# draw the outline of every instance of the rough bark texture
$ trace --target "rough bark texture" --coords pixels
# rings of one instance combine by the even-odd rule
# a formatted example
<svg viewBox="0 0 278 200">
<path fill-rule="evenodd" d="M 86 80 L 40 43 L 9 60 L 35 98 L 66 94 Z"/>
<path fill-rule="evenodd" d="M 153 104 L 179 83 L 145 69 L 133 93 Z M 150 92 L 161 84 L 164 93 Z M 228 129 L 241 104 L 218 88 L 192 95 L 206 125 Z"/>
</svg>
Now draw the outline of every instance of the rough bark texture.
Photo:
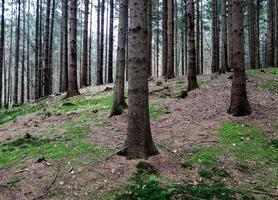
<svg viewBox="0 0 278 200">
<path fill-rule="evenodd" d="M 104 19 L 105 5 L 104 0 L 102 0 L 100 8 L 101 17 L 100 18 L 100 25 L 99 42 L 99 55 L 98 53 L 99 60 L 97 70 L 96 79 L 97 77 L 96 84 L 98 85 L 102 85 L 103 83 L 103 70 L 104 52 Z"/>
<path fill-rule="evenodd" d="M 113 35 L 114 29 L 114 0 L 110 0 L 110 14 L 109 37 L 109 47 L 108 64 L 108 83 L 113 83 L 113 53 L 114 37 L 114 33 Z"/>
<path fill-rule="evenodd" d="M 64 92 L 67 91 L 68 83 L 68 0 L 62 0 L 62 14 L 61 33 L 61 37 L 60 56 L 60 92 Z"/>
<path fill-rule="evenodd" d="M 51 4 L 51 0 L 47 0 L 46 16 L 45 27 L 44 44 L 45 48 L 44 57 L 44 76 L 45 80 L 44 87 L 44 95 L 47 96 L 51 94 L 52 92 L 52 84 L 51 68 L 49 59 L 50 49 L 50 18 Z"/>
<path fill-rule="evenodd" d="M 266 63 L 267 67 L 274 67 L 274 28 L 273 24 L 274 20 L 274 5 L 273 0 L 268 0 L 268 6 L 267 23 L 268 27 L 267 34 L 267 40 L 266 57 Z"/>
<path fill-rule="evenodd" d="M 5 35 L 5 23 L 4 19 L 5 20 L 4 16 L 5 8 L 5 2 L 6 1 L 2 0 L 2 4 L 1 9 L 2 7 L 1 11 L 2 9 L 1 18 L 1 30 L 0 47 L 0 108 L 2 108 L 2 82 L 4 61 L 4 45 L 5 37 L 4 39 Z"/>
<path fill-rule="evenodd" d="M 187 10 L 187 14 L 188 34 L 188 86 L 187 90 L 190 91 L 194 90 L 194 89 L 198 88 L 198 86 L 196 74 L 196 54 L 195 41 L 194 22 L 194 0 L 189 0 L 188 3 Z"/>
<path fill-rule="evenodd" d="M 21 98 L 20 103 L 23 104 L 24 104 L 25 98 L 25 47 L 26 37 L 23 37 L 22 42 L 22 52 L 21 57 L 22 55 L 21 62 L 21 67 L 22 65 L 21 72 Z M 22 22 L 23 26 L 23 33 L 27 32 L 26 31 L 25 20 L 26 7 L 26 3 L 24 1 L 23 4 L 23 14 L 22 12 L 23 17 L 21 18 L 23 18 Z"/>
<path fill-rule="evenodd" d="M 124 152 L 128 159 L 136 159 L 147 158 L 150 156 L 158 154 L 158 152 L 153 142 L 151 134 L 149 119 L 149 111 L 148 88 L 148 52 L 145 50 L 148 48 L 147 39 L 147 0 L 130 0 L 130 18 L 129 55 L 129 101 L 128 124 L 128 129 L 125 152 Z"/>
<path fill-rule="evenodd" d="M 162 33 L 163 44 L 162 61 L 162 76 L 165 77 L 166 77 L 167 71 L 167 65 L 168 47 L 168 36 L 167 31 L 168 13 L 168 4 L 167 0 L 163 0 L 163 16 Z"/>
<path fill-rule="evenodd" d="M 244 34 L 243 17 L 244 19 L 243 10 L 243 2 L 240 0 L 232 0 L 232 11 L 233 33 L 233 61 L 234 71 L 232 83 L 231 100 L 231 104 L 228 112 L 235 116 L 243 116 L 250 115 L 251 111 L 247 97 L 246 84 L 246 80 L 244 56 Z"/>
<path fill-rule="evenodd" d="M 167 73 L 166 77 L 167 79 L 171 79 L 175 77 L 174 70 L 174 0 L 168 0 L 168 19 L 167 26 L 168 44 L 168 48 L 167 55 L 168 53 L 167 62 Z"/>
<path fill-rule="evenodd" d="M 219 71 L 219 51 L 218 46 L 219 48 L 218 31 L 218 26 L 217 9 L 217 0 L 212 0 L 212 62 L 211 64 L 212 72 L 215 73 Z"/>
<path fill-rule="evenodd" d="M 83 38 L 83 50 L 82 69 L 82 73 L 81 86 L 84 87 L 88 86 L 89 85 L 88 82 L 88 26 L 89 8 L 89 0 L 84 0 L 84 6 L 85 10 L 84 15 L 84 21 Z"/>
<path fill-rule="evenodd" d="M 203 0 L 201 0 L 201 45 L 200 49 L 201 47 L 200 58 L 200 74 L 204 74 L 204 29 L 203 31 L 204 27 L 203 12 Z"/>
<path fill-rule="evenodd" d="M 227 21 L 226 4 L 226 0 L 223 0 L 221 3 L 221 67 L 220 69 L 221 73 L 225 73 L 227 71 L 228 61 L 228 54 L 227 49 L 228 51 L 227 44 Z"/>
<path fill-rule="evenodd" d="M 147 59 L 149 64 L 148 65 L 148 76 L 151 77 L 152 75 L 152 0 L 147 0 L 147 28 L 148 34 L 147 39 L 148 45 L 147 52 L 148 50 L 148 55 Z"/>
<path fill-rule="evenodd" d="M 278 1 L 275 1 L 275 54 L 274 58 L 275 56 L 275 61 L 274 66 L 277 67 L 278 67 Z"/>
<path fill-rule="evenodd" d="M 76 96 L 74 95 L 79 95 L 79 93 L 77 81 L 77 0 L 70 0 L 70 56 L 69 75 L 69 82 L 67 94 L 67 97 Z"/>
<path fill-rule="evenodd" d="M 196 0 L 196 72 L 199 76 L 200 72 L 200 0 Z"/>
<path fill-rule="evenodd" d="M 256 16 L 255 27 L 256 34 L 255 38 L 256 36 L 255 42 L 256 48 L 255 65 L 256 67 L 261 68 L 261 61 L 260 44 L 260 13 L 261 5 L 260 0 L 256 0 L 256 5 L 255 14 Z"/>
<path fill-rule="evenodd" d="M 116 72 L 116 76 L 114 90 L 113 104 L 111 112 L 111 116 L 113 115 L 117 115 L 121 114 L 124 109 L 127 108 L 127 104 L 126 104 L 124 95 L 125 87 L 125 78 L 126 50 L 127 36 L 128 20 L 128 0 L 121 0 L 120 2 L 120 6 L 118 32 L 118 46 L 117 51 Z"/>
</svg>

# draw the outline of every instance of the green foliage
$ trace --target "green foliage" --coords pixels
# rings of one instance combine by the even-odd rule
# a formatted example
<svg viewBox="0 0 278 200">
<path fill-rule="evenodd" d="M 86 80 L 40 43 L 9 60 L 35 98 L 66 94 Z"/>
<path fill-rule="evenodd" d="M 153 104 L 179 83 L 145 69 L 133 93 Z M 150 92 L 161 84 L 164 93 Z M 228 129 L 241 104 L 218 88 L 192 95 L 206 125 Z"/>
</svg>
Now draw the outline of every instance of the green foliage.
<svg viewBox="0 0 278 200">
<path fill-rule="evenodd" d="M 207 80 L 198 80 L 198 84 L 200 87 L 204 85 L 206 85 L 211 81 Z"/>
<path fill-rule="evenodd" d="M 167 110 L 167 109 L 152 105 L 150 105 L 149 110 L 149 114 L 151 119 L 156 119 L 161 116 L 167 114 L 171 113 Z"/>
<path fill-rule="evenodd" d="M 198 172 L 200 176 L 206 178 L 210 178 L 214 176 L 213 172 L 205 169 L 203 169 Z"/>
<path fill-rule="evenodd" d="M 256 70 L 252 69 L 248 70 L 247 73 L 248 76 L 254 76 L 258 75 L 267 74 L 277 75 L 278 73 L 278 69 L 276 68 L 268 67 L 270 68 L 258 69 L 254 69 Z"/>
<path fill-rule="evenodd" d="M 0 125 L 6 123 L 15 119 L 20 116 L 21 116 L 32 113 L 39 111 L 40 111 L 48 106 L 46 105 L 48 105 L 46 101 L 43 101 L 43 102 L 31 104 L 26 105 L 18 107 L 15 107 L 11 109 L 7 110 L 0 110 Z"/>
<path fill-rule="evenodd" d="M 260 88 L 269 90 L 278 92 L 278 80 L 271 80 L 273 81 L 269 81 L 259 84 L 259 86 Z"/>
</svg>

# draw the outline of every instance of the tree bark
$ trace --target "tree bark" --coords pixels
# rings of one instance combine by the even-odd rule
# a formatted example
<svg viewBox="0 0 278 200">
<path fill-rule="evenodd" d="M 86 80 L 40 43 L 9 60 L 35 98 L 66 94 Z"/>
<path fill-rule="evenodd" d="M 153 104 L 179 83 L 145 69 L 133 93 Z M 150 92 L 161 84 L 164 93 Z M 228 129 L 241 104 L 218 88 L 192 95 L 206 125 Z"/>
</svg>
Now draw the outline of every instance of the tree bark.
<svg viewBox="0 0 278 200">
<path fill-rule="evenodd" d="M 149 64 L 148 65 L 148 76 L 151 77 L 152 75 L 152 0 L 147 0 L 147 25 L 148 29 L 147 27 L 148 34 L 147 39 L 148 47 L 147 49 L 148 53 L 148 57 L 147 59 Z"/>
<path fill-rule="evenodd" d="M 111 112 L 111 116 L 116 115 L 120 115 L 127 106 L 124 95 L 125 87 L 125 76 L 126 54 L 127 33 L 128 25 L 128 0 L 121 0 L 120 3 L 119 19 L 118 32 L 118 46 L 117 51 L 116 72 L 116 76 L 114 90 L 113 104 Z"/>
<path fill-rule="evenodd" d="M 167 72 L 166 79 L 171 79 L 175 77 L 174 70 L 174 0 L 168 0 L 168 22 L 167 27 L 168 43 L 168 47 L 167 54 L 168 52 L 167 65 Z"/>
<path fill-rule="evenodd" d="M 191 91 L 199 87 L 197 82 L 196 71 L 196 52 L 195 39 L 195 35 L 194 26 L 195 28 L 194 21 L 194 0 L 189 0 L 188 3 L 187 10 L 187 14 L 188 34 L 188 60 L 189 58 L 188 65 L 188 86 L 187 90 L 190 91 Z"/>
<path fill-rule="evenodd" d="M 248 0 L 248 12 L 249 36 L 249 64 L 251 69 L 255 69 L 256 67 L 255 61 L 256 53 L 256 47 L 255 28 L 255 19 L 256 21 L 255 14 L 255 9 L 254 0 Z"/>
<path fill-rule="evenodd" d="M 200 75 L 200 70 L 201 72 L 200 67 L 200 0 L 196 0 L 196 71 L 197 75 Z"/>
<path fill-rule="evenodd" d="M 153 142 L 150 128 L 149 117 L 148 83 L 148 51 L 146 51 L 148 44 L 143 41 L 147 41 L 147 0 L 130 0 L 130 21 L 129 54 L 129 101 L 128 124 L 128 129 L 127 138 L 125 146 L 126 146 L 124 153 L 128 159 L 137 159 L 146 158 L 158 154 L 158 151 Z"/>
<path fill-rule="evenodd" d="M 251 111 L 247 97 L 246 84 L 246 80 L 244 56 L 244 34 L 243 17 L 244 19 L 243 10 L 243 2 L 240 0 L 232 0 L 232 12 L 233 34 L 233 61 L 234 71 L 232 83 L 231 100 L 231 104 L 228 112 L 235 116 L 243 116 L 250 115 Z"/>
<path fill-rule="evenodd" d="M 97 78 L 96 83 L 98 85 L 102 85 L 103 83 L 103 71 L 104 47 L 104 13 L 105 11 L 104 0 L 102 0 L 100 7 L 100 11 L 101 15 L 100 20 L 100 24 L 99 43 L 99 60 L 97 69 L 97 73 L 96 78 Z"/>
<path fill-rule="evenodd" d="M 69 82 L 67 94 L 67 97 L 70 97 L 75 96 L 80 94 L 78 89 L 77 78 L 77 0 L 70 0 L 70 56 L 69 75 Z"/>
<path fill-rule="evenodd" d="M 168 13 L 168 4 L 167 0 L 163 0 L 163 14 L 162 31 L 163 46 L 162 59 L 162 76 L 165 77 L 166 77 L 167 73 L 167 65 L 168 47 L 168 36 L 167 31 Z"/>
<path fill-rule="evenodd" d="M 273 10 L 274 6 L 273 0 L 268 0 L 268 4 L 267 19 L 267 27 L 268 25 L 267 32 L 267 41 L 266 58 L 266 66 L 269 67 L 274 67 L 274 28 L 273 24 L 274 12 Z"/>
<path fill-rule="evenodd" d="M 227 9 L 226 4 L 226 0 L 223 0 L 221 3 L 221 41 L 222 39 L 221 46 L 221 70 L 220 68 L 221 73 L 226 73 L 227 69 L 228 63 L 227 40 L 227 12 L 226 14 Z"/>
<path fill-rule="evenodd" d="M 88 82 L 88 26 L 89 8 L 89 0 L 84 0 L 84 6 L 85 10 L 84 15 L 84 21 L 83 38 L 83 57 L 82 62 L 83 60 L 82 67 L 82 73 L 81 86 L 84 87 L 88 86 L 89 85 Z"/>
<path fill-rule="evenodd" d="M 110 0 L 110 17 L 109 40 L 109 48 L 108 65 L 108 83 L 113 83 L 113 54 L 114 38 L 114 33 L 113 35 L 114 29 L 114 0 Z"/>
<path fill-rule="evenodd" d="M 3 75 L 4 57 L 5 39 L 5 16 L 4 18 L 5 12 L 5 2 L 6 1 L 2 0 L 1 11 L 2 9 L 1 22 L 1 30 L 0 47 L 0 109 L 1 109 L 3 105 L 2 102 L 2 90 L 3 86 L 2 85 L 3 81 L 2 79 Z M 4 95 L 6 95 L 5 93 Z"/>
<path fill-rule="evenodd" d="M 232 21 L 232 0 L 228 0 L 228 25 L 227 29 L 228 39 L 228 66 L 227 71 L 231 71 L 232 68 L 233 70 L 233 40 L 232 33 L 233 35 L 232 24 L 233 26 Z"/>
<path fill-rule="evenodd" d="M 212 73 L 220 72 L 219 71 L 219 51 L 218 46 L 219 48 L 218 25 L 218 18 L 217 0 L 212 0 L 212 64 L 211 62 Z"/>
<path fill-rule="evenodd" d="M 22 63 L 21 76 L 21 102 L 19 103 L 24 104 L 25 96 L 25 77 L 24 79 L 25 75 L 25 41 L 26 43 L 25 37 L 23 37 L 22 46 L 22 58 L 21 65 Z M 24 0 L 23 5 L 23 31 L 24 35 L 26 31 L 25 28 L 26 28 L 25 25 L 25 12 L 26 4 Z"/>
</svg>

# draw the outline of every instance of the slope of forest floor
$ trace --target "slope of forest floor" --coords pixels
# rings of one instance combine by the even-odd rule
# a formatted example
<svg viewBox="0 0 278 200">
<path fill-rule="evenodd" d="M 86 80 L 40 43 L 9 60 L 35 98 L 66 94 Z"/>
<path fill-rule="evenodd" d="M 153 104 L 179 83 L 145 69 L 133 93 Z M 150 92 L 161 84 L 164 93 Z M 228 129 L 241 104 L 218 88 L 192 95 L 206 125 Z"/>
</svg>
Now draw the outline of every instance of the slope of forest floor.
<svg viewBox="0 0 278 200">
<path fill-rule="evenodd" d="M 122 115 L 109 118 L 113 92 L 110 85 L 99 87 L 89 87 L 81 90 L 82 96 L 64 100 L 64 95 L 54 96 L 36 103 L 29 104 L 6 111 L 0 111 L 0 199 L 6 200 L 21 199 L 79 199 L 122 200 L 135 199 L 156 200 L 179 199 L 274 199 L 278 198 L 278 135 L 278 70 L 273 68 L 262 70 L 248 70 L 248 93 L 253 112 L 250 116 L 237 118 L 230 116 L 226 112 L 230 102 L 231 74 L 223 75 L 209 75 L 198 77 L 200 89 L 190 92 L 186 98 L 180 98 L 182 92 L 186 87 L 186 80 L 181 77 L 169 81 L 157 80 L 150 82 L 150 112 L 152 133 L 160 154 L 145 160 L 129 160 L 113 154 L 123 147 L 126 135 L 127 110 Z"/>
</svg>

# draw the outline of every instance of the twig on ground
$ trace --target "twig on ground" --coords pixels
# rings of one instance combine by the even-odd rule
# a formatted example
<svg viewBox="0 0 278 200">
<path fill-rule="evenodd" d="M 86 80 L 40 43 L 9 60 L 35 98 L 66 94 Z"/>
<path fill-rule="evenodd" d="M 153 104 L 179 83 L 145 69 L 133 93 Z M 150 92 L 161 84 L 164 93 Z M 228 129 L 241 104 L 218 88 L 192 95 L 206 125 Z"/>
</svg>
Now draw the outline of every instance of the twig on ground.
<svg viewBox="0 0 278 200">
<path fill-rule="evenodd" d="M 15 174 L 19 174 L 25 172 L 30 172 L 32 171 L 27 168 L 24 168 L 26 169 L 19 170 L 14 173 Z"/>
<path fill-rule="evenodd" d="M 160 144 L 160 145 L 173 154 L 177 157 L 178 161 L 182 161 L 182 159 L 180 155 L 176 153 L 177 152 L 167 147 L 165 144 L 161 143 Z"/>
<path fill-rule="evenodd" d="M 109 156 L 104 159 L 104 161 L 108 160 L 114 156 L 125 150 L 127 147 L 126 146 L 121 149 L 115 152 Z"/>
</svg>

